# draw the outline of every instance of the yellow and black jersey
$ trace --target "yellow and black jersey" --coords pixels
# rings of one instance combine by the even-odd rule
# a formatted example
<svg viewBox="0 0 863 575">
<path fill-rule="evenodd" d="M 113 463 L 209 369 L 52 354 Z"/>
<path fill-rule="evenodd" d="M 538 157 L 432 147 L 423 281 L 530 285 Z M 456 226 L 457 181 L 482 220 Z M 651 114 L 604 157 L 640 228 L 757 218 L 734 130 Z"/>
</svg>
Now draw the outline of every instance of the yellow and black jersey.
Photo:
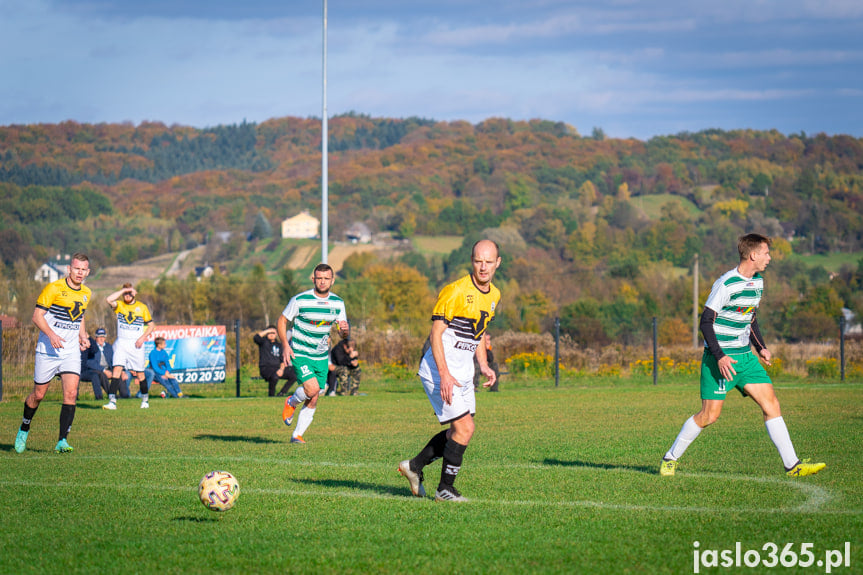
<svg viewBox="0 0 863 575">
<path fill-rule="evenodd" d="M 76 289 L 69 287 L 65 277 L 45 286 L 37 299 L 36 307 L 45 310 L 45 319 L 52 330 L 66 342 L 62 350 L 55 350 L 51 344 L 49 339 L 44 333 L 40 332 L 36 350 L 40 353 L 54 354 L 63 353 L 67 354 L 80 353 L 78 343 L 81 324 L 86 309 L 91 299 L 91 290 L 83 285 Z"/>
<path fill-rule="evenodd" d="M 150 311 L 147 305 L 137 301 L 127 305 L 124 301 L 120 300 L 116 302 L 117 330 L 117 339 L 137 340 L 145 331 L 146 325 L 152 322 Z"/>
<path fill-rule="evenodd" d="M 474 282 L 472 275 L 468 275 L 442 288 L 432 313 L 432 320 L 441 320 L 448 324 L 442 339 L 448 370 L 458 381 L 473 380 L 473 356 L 486 329 L 494 317 L 500 298 L 500 291 L 491 283 L 488 292 L 481 291 Z M 423 364 L 435 364 L 430 349 L 426 354 Z"/>
</svg>

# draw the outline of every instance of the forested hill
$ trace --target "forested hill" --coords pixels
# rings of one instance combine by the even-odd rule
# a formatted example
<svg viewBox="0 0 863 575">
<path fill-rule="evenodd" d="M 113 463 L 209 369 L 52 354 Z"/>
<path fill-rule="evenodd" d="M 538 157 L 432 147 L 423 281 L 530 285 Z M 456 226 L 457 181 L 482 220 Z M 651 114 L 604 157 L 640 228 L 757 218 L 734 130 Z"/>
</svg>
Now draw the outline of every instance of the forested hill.
<svg viewBox="0 0 863 575">
<path fill-rule="evenodd" d="M 605 138 L 600 129 L 585 137 L 570 125 L 540 120 L 524 122 L 493 118 L 478 124 L 418 119 L 383 119 L 351 114 L 330 120 L 329 193 L 330 238 L 338 239 L 350 224 L 362 220 L 374 231 L 390 231 L 397 235 L 489 235 L 499 240 L 509 255 L 501 279 L 516 281 L 523 296 L 539 292 L 555 307 L 578 301 L 583 284 L 601 280 L 611 291 L 625 284 L 635 286 L 656 263 L 687 269 L 698 253 L 704 274 L 718 271 L 735 258 L 734 245 L 737 235 L 755 230 L 777 238 L 776 254 L 860 251 L 863 231 L 863 140 L 847 136 L 807 135 L 745 130 L 687 133 L 644 140 Z M 0 127 L 0 251 L 6 267 L 28 255 L 37 259 L 82 248 L 93 254 L 97 265 L 124 263 L 205 242 L 217 232 L 232 231 L 263 238 L 283 220 L 304 209 L 320 213 L 320 120 L 288 118 L 203 129 L 153 123 L 88 125 L 72 122 Z M 448 273 L 447 261 L 436 276 L 415 259 L 414 263 L 435 285 Z M 655 297 L 682 298 L 673 293 Z"/>
</svg>

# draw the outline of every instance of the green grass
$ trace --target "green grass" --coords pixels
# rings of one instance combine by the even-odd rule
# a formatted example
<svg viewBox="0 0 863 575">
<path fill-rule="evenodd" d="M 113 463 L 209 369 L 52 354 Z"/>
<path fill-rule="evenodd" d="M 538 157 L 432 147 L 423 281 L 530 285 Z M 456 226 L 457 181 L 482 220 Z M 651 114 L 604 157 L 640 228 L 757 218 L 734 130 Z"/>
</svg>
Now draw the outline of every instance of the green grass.
<svg viewBox="0 0 863 575">
<path fill-rule="evenodd" d="M 651 220 L 660 219 L 662 206 L 670 202 L 676 203 L 683 207 L 685 211 L 694 218 L 700 215 L 701 211 L 692 201 L 687 198 L 681 196 L 665 193 L 667 194 L 646 195 L 634 196 L 631 200 L 632 204 L 645 212 Z"/>
<path fill-rule="evenodd" d="M 421 253 L 426 254 L 433 254 L 446 255 L 457 249 L 461 246 L 463 240 L 463 236 L 416 236 L 412 238 L 413 246 Z"/>
<path fill-rule="evenodd" d="M 802 262 L 809 266 L 813 267 L 822 266 L 829 272 L 835 273 L 840 271 L 843 266 L 848 266 L 855 270 L 857 269 L 863 256 L 863 252 L 855 252 L 853 253 L 835 253 L 825 254 L 805 255 L 791 254 L 791 258 Z"/>
<path fill-rule="evenodd" d="M 59 402 L 45 400 L 34 418 L 27 452 L 16 455 L 11 444 L 22 414 L 19 400 L 0 402 L 0 462 L 5 490 L 0 505 L 0 573 L 278 573 L 453 573 L 528 572 L 561 573 L 692 573 L 694 540 L 704 549 L 761 549 L 765 543 L 813 543 L 818 557 L 851 542 L 853 568 L 833 572 L 859 572 L 863 525 L 863 417 L 860 410 L 860 383 L 812 385 L 791 380 L 776 386 L 797 452 L 829 463 L 825 472 L 798 481 L 786 478 L 754 404 L 733 394 L 716 426 L 705 431 L 685 455 L 675 478 L 659 478 L 656 466 L 686 418 L 700 405 L 695 384 L 672 381 L 653 387 L 648 379 L 578 379 L 554 388 L 546 381 L 505 378 L 499 394 L 483 393 L 478 397 L 477 432 L 467 451 L 457 485 L 472 501 L 466 504 L 436 503 L 411 497 L 405 480 L 395 471 L 398 460 L 414 455 L 439 428 L 417 381 L 382 381 L 369 372 L 358 397 L 323 398 L 304 446 L 289 445 L 290 432 L 280 421 L 281 398 L 231 398 L 234 381 L 218 386 L 185 386 L 193 397 L 183 400 L 152 399 L 150 410 L 139 410 L 137 400 L 121 400 L 118 412 L 104 412 L 94 400 L 80 401 L 70 440 L 75 453 L 55 456 Z M 235 508 L 221 515 L 207 510 L 197 501 L 196 486 L 202 474 L 223 468 L 238 476 L 242 493 Z M 439 461 L 426 468 L 426 487 L 433 491 L 441 467 Z M 261 393 L 258 380 L 244 383 L 244 393 Z"/>
</svg>

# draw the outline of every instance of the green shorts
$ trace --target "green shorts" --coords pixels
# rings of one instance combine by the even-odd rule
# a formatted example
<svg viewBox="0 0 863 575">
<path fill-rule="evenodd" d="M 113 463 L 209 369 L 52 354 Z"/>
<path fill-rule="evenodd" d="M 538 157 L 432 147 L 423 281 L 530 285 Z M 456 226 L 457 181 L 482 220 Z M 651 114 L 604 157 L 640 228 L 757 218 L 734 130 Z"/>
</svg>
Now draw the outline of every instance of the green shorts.
<svg viewBox="0 0 863 575">
<path fill-rule="evenodd" d="M 772 383 L 771 379 L 758 359 L 751 351 L 743 354 L 730 356 L 738 362 L 732 366 L 736 373 L 731 381 L 724 380 L 720 373 L 717 360 L 712 354 L 705 350 L 702 360 L 700 382 L 701 400 L 725 400 L 728 388 L 737 388 L 740 393 L 746 396 L 743 387 L 748 384 Z"/>
<path fill-rule="evenodd" d="M 295 356 L 292 362 L 299 382 L 304 383 L 309 380 L 316 379 L 321 390 L 325 389 L 327 380 L 329 362 L 326 358 L 318 360 L 299 356 Z"/>
</svg>

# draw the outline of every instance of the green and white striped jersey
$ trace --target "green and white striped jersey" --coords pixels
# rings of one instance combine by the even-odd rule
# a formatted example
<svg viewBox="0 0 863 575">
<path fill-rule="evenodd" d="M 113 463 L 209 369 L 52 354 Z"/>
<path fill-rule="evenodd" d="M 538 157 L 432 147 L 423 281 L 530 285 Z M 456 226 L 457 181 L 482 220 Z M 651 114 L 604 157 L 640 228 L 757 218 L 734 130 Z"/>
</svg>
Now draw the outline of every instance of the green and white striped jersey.
<svg viewBox="0 0 863 575">
<path fill-rule="evenodd" d="M 290 345 L 295 355 L 316 360 L 328 359 L 330 339 L 329 335 L 333 324 L 340 321 L 347 321 L 344 302 L 339 296 L 329 292 L 328 297 L 322 298 L 316 296 L 312 288 L 293 297 L 283 311 L 282 315 L 292 322 L 292 336 Z"/>
<path fill-rule="evenodd" d="M 758 272 L 751 278 L 743 277 L 736 268 L 723 274 L 714 284 L 705 306 L 716 312 L 717 316 L 713 327 L 719 344 L 725 354 L 730 355 L 741 354 L 750 351 L 749 339 L 751 330 L 751 325 L 763 293 L 763 278 Z"/>
</svg>

